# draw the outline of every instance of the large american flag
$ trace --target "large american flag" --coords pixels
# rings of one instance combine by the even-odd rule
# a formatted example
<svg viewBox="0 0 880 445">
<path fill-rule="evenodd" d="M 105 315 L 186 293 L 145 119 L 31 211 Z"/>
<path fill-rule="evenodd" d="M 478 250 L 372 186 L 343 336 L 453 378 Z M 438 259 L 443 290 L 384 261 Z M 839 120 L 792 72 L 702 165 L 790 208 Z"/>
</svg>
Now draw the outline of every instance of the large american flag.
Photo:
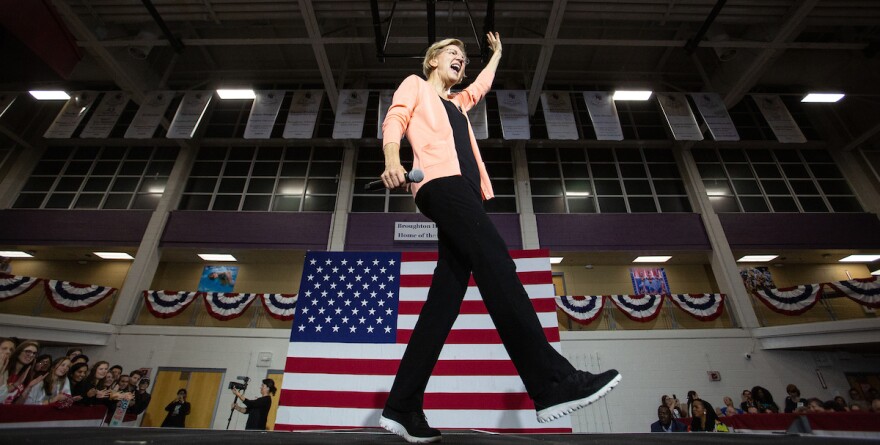
<svg viewBox="0 0 880 445">
<path fill-rule="evenodd" d="M 437 253 L 339 252 L 309 252 L 306 258 L 292 329 L 275 428 L 279 430 L 313 430 L 376 427 L 403 353 L 425 300 L 437 259 Z M 459 315 L 445 344 L 426 390 L 424 408 L 431 426 L 445 429 L 474 429 L 515 433 L 571 432 L 571 424 L 568 418 L 544 424 L 537 423 L 533 404 L 503 346 L 472 278 Z M 548 339 L 555 348 L 560 349 L 556 310 L 548 250 L 510 251 L 517 266 L 517 272 L 531 299 Z"/>
</svg>

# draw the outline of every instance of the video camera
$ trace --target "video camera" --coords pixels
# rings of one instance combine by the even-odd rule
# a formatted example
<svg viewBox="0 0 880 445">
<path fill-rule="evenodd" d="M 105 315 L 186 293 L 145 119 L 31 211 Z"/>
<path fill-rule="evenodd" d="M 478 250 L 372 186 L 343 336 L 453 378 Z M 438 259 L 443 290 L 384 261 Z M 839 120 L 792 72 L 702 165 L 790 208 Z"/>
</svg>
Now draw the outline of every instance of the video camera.
<svg viewBox="0 0 880 445">
<path fill-rule="evenodd" d="M 229 382 L 228 389 L 233 390 L 238 390 L 242 392 L 246 391 L 250 378 L 246 376 L 238 376 L 237 379 L 243 381 L 241 382 L 233 381 Z"/>
</svg>

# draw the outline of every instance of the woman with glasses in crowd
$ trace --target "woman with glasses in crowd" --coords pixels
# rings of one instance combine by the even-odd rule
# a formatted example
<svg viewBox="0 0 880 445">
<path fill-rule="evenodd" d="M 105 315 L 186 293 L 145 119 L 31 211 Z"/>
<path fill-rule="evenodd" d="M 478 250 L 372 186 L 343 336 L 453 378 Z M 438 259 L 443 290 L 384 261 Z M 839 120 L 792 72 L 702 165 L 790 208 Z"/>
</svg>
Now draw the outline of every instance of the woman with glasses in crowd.
<svg viewBox="0 0 880 445">
<path fill-rule="evenodd" d="M 0 402 L 5 403 L 15 403 L 19 398 L 23 397 L 30 388 L 29 385 L 33 377 L 34 362 L 38 352 L 39 344 L 33 341 L 24 341 L 16 348 L 8 359 L 3 369 L 0 373 L 6 376 L 6 383 L 0 387 Z"/>
</svg>

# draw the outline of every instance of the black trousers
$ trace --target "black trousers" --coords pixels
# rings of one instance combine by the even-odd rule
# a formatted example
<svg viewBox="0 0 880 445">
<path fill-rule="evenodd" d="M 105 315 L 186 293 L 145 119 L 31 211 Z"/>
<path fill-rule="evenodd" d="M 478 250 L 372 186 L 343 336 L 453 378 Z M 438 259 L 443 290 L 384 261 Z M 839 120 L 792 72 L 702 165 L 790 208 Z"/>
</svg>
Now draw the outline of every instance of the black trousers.
<svg viewBox="0 0 880 445">
<path fill-rule="evenodd" d="M 388 407 L 398 411 L 422 410 L 424 392 L 445 341 L 458 315 L 472 273 L 491 318 L 529 394 L 533 399 L 543 391 L 575 371 L 574 367 L 549 344 L 527 294 L 516 273 L 515 265 L 502 238 L 484 210 L 481 198 L 461 175 L 431 180 L 417 192 L 416 203 L 422 213 L 435 222 L 438 228 L 439 256 L 428 295 L 402 359 L 387 402 Z"/>
</svg>

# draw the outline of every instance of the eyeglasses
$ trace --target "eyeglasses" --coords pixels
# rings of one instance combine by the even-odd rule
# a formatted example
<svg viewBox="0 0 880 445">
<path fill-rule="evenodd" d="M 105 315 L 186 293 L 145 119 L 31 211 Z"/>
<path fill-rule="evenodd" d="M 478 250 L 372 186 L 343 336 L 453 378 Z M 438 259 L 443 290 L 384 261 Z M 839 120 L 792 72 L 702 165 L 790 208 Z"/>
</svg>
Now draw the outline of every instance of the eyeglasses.
<svg viewBox="0 0 880 445">
<path fill-rule="evenodd" d="M 464 65 L 468 65 L 471 61 L 467 58 L 460 52 L 454 49 L 447 49 L 446 48 L 445 53 L 453 57 L 458 58 L 462 58 L 464 61 Z"/>
<path fill-rule="evenodd" d="M 25 350 L 21 353 L 28 355 L 34 355 L 38 352 L 34 350 Z"/>
</svg>

